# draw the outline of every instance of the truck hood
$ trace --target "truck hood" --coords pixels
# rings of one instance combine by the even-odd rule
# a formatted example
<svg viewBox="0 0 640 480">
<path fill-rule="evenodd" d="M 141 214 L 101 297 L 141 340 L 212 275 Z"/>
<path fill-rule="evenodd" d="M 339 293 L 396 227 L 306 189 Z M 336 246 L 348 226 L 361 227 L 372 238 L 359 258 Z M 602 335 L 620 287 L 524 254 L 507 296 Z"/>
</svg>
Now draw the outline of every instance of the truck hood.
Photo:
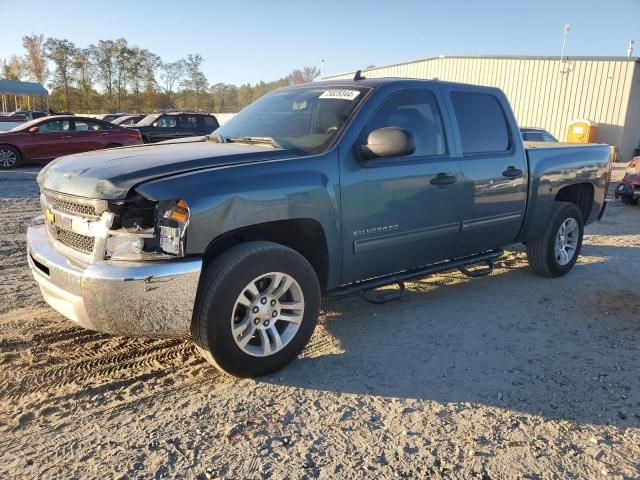
<svg viewBox="0 0 640 480">
<path fill-rule="evenodd" d="M 125 198 L 131 188 L 141 183 L 149 180 L 196 170 L 260 161 L 290 156 L 292 152 L 261 145 L 231 144 L 221 144 L 209 141 L 203 137 L 187 141 L 120 148 L 90 152 L 62 157 L 55 160 L 42 169 L 37 178 L 40 188 L 77 196 L 108 200 Z"/>
</svg>

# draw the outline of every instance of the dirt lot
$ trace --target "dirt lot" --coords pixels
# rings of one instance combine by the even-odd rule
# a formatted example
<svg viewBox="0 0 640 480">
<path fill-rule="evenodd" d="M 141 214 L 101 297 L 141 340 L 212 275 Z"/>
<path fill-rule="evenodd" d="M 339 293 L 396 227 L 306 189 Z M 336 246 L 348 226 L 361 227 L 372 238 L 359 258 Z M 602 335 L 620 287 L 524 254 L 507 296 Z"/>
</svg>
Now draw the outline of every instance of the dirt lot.
<svg viewBox="0 0 640 480">
<path fill-rule="evenodd" d="M 491 278 L 468 280 L 455 273 L 430 278 L 411 285 L 404 300 L 375 308 L 356 298 L 324 303 L 321 323 L 303 357 L 281 372 L 258 380 L 236 380 L 219 374 L 196 355 L 189 341 L 116 338 L 76 328 L 44 304 L 26 266 L 24 236 L 27 224 L 38 209 L 33 169 L 0 174 L 0 478 L 390 478 L 639 478 L 640 469 L 640 208 L 613 203 L 603 221 L 588 228 L 582 258 L 569 276 L 549 281 L 527 272 L 525 257 L 520 250 L 510 251 Z"/>
</svg>

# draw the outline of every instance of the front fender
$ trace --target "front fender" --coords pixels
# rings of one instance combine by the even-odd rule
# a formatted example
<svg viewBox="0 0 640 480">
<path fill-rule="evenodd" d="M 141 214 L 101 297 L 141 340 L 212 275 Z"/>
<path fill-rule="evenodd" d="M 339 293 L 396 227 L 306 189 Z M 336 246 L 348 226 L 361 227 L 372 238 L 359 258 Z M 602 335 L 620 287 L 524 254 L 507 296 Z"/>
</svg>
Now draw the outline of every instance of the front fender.
<svg viewBox="0 0 640 480">
<path fill-rule="evenodd" d="M 301 219 L 314 219 L 323 227 L 329 253 L 329 285 L 337 284 L 340 270 L 341 255 L 339 205 L 339 182 L 338 156 L 335 150 L 325 155 L 261 161 L 182 174 L 152 181 L 138 186 L 136 190 L 144 196 L 153 200 L 184 199 L 189 206 L 191 214 L 186 240 L 186 254 L 191 255 L 202 255 L 210 243 L 225 233 L 254 225 L 282 220 Z"/>
</svg>

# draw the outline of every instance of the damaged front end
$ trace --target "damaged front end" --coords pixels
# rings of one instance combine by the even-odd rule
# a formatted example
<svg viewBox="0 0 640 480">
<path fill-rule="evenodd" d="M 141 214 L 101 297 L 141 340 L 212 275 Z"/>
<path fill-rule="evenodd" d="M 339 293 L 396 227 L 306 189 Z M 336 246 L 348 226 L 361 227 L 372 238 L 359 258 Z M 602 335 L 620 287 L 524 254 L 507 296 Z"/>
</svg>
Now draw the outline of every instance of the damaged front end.
<svg viewBox="0 0 640 480">
<path fill-rule="evenodd" d="M 28 229 L 28 253 L 29 265 L 46 301 L 57 311 L 86 328 L 118 335 L 163 337 L 188 335 L 202 263 L 199 257 L 185 258 L 185 243 L 190 215 L 189 207 L 184 200 L 151 201 L 134 192 L 124 200 L 95 200 L 42 190 L 41 200 L 44 215 L 36 219 Z"/>
</svg>

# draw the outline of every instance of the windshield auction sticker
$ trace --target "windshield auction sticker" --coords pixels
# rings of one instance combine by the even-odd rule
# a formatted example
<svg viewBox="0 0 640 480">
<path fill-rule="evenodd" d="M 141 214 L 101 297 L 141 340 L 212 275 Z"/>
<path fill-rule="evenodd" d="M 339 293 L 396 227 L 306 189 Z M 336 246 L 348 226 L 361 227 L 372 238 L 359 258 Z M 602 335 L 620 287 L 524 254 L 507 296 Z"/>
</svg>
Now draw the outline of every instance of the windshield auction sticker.
<svg viewBox="0 0 640 480">
<path fill-rule="evenodd" d="M 318 97 L 321 99 L 337 99 L 353 101 L 361 92 L 357 90 L 343 89 L 331 89 L 324 92 Z"/>
</svg>

